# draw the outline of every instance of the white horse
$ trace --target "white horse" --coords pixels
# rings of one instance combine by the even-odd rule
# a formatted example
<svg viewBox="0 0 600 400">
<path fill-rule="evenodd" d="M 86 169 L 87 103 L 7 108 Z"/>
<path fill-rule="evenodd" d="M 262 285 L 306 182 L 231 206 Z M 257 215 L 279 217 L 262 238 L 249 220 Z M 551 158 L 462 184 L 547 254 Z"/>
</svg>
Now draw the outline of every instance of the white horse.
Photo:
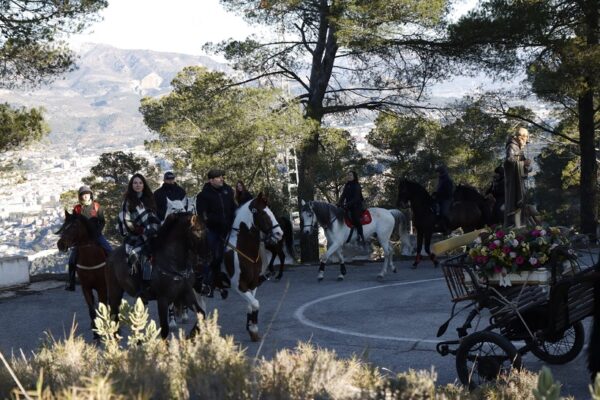
<svg viewBox="0 0 600 400">
<path fill-rule="evenodd" d="M 344 280 L 346 272 L 345 262 L 342 251 L 343 245 L 349 241 L 356 241 L 358 237 L 355 229 L 351 231 L 345 222 L 345 213 L 343 209 L 334 205 L 325 202 L 313 201 L 306 202 L 302 200 L 300 213 L 304 234 L 308 234 L 319 225 L 323 228 L 327 239 L 327 251 L 321 259 L 318 276 L 320 282 L 324 277 L 325 264 L 334 253 L 338 255 L 340 262 L 340 273 L 337 280 Z M 375 234 L 384 252 L 384 260 L 382 270 L 376 277 L 381 280 L 389 268 L 394 272 L 398 271 L 393 263 L 393 250 L 390 240 L 394 228 L 398 225 L 398 231 L 403 248 L 403 253 L 412 248 L 407 228 L 407 219 L 400 210 L 389 210 L 381 208 L 373 207 L 368 209 L 372 219 L 370 223 L 363 225 L 364 236 L 366 240 L 370 238 Z"/>
<path fill-rule="evenodd" d="M 256 298 L 256 289 L 263 280 L 267 264 L 263 262 L 265 258 L 265 242 L 276 243 L 282 239 L 283 232 L 274 215 L 267 205 L 267 200 L 261 192 L 257 197 L 238 208 L 226 248 L 222 266 L 230 279 L 231 285 L 248 303 L 247 323 L 246 327 L 253 341 L 257 341 L 261 338 L 258 333 L 258 322 L 259 302 Z"/>
<path fill-rule="evenodd" d="M 186 197 L 182 200 L 171 200 L 167 197 L 167 202 L 165 216 L 165 221 L 167 216 L 173 213 L 182 213 L 189 212 L 195 215 L 196 211 L 196 196 L 191 197 Z"/>
</svg>

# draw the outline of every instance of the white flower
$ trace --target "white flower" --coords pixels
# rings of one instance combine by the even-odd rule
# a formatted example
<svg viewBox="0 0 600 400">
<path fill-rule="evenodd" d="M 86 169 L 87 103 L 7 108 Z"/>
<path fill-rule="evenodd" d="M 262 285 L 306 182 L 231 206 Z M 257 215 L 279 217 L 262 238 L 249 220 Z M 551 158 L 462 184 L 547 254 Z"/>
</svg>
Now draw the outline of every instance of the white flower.
<svg viewBox="0 0 600 400">
<path fill-rule="evenodd" d="M 511 243 L 513 247 L 517 247 L 519 243 L 518 240 L 514 239 L 513 239 L 512 243 Z"/>
<path fill-rule="evenodd" d="M 538 261 L 535 257 L 531 257 L 529 260 L 529 262 L 531 265 L 535 265 L 539 262 Z"/>
<path fill-rule="evenodd" d="M 558 244 L 554 243 L 550 246 L 550 250 L 552 250 L 557 247 L 558 247 Z"/>
<path fill-rule="evenodd" d="M 501 241 L 499 240 L 495 240 L 493 243 L 497 246 L 500 246 L 501 245 Z"/>
<path fill-rule="evenodd" d="M 516 252 L 510 252 L 509 254 L 510 258 L 514 258 L 513 259 L 517 257 L 517 256 Z"/>
<path fill-rule="evenodd" d="M 540 234 L 541 236 L 545 236 L 547 234 L 546 230 L 542 229 L 540 232 Z"/>
</svg>

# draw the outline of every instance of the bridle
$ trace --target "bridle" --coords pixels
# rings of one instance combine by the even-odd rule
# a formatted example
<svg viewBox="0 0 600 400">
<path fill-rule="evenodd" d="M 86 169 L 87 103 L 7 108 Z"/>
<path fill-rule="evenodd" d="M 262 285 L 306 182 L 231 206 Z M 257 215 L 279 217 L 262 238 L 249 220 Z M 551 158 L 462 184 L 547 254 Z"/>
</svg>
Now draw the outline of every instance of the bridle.
<svg viewBox="0 0 600 400">
<path fill-rule="evenodd" d="M 252 222 L 252 226 L 257 228 L 261 232 L 263 237 L 260 240 L 265 243 L 266 243 L 272 239 L 273 242 L 275 242 L 275 236 L 273 232 L 275 229 L 280 227 L 279 223 L 274 224 L 268 229 L 263 229 L 258 226 L 255 222 L 255 218 L 259 212 L 266 214 L 270 221 L 272 219 L 265 210 L 260 210 L 255 207 L 249 207 L 250 212 L 253 214 Z M 237 227 L 232 227 L 231 229 L 237 232 L 241 231 L 240 230 L 239 226 Z"/>
<path fill-rule="evenodd" d="M 313 230 L 318 223 L 318 221 L 316 217 L 316 215 L 311 205 L 313 203 L 309 202 L 304 205 L 305 209 L 302 210 L 303 213 L 307 213 L 310 214 L 310 224 L 306 224 L 310 227 L 310 231 L 307 233 L 312 233 Z"/>
</svg>

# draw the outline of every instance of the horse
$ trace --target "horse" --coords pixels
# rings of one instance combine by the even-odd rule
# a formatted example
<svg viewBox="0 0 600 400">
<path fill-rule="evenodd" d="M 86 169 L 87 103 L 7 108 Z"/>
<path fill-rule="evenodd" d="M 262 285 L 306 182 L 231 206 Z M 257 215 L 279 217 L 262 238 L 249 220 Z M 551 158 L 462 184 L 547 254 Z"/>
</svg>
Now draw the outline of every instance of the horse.
<svg viewBox="0 0 600 400">
<path fill-rule="evenodd" d="M 98 298 L 99 303 L 107 304 L 107 283 L 105 277 L 106 256 L 103 249 L 96 243 L 95 239 L 98 227 L 95 218 L 89 219 L 84 216 L 77 214 L 70 214 L 65 209 L 65 221 L 56 234 L 61 236 L 57 242 L 57 246 L 59 250 L 65 252 L 71 247 L 77 247 L 78 250 L 76 264 L 76 272 L 79 278 L 82 290 L 88 309 L 89 316 L 91 320 L 91 328 L 94 332 L 94 337 L 99 338 L 95 331 L 96 305 L 93 291 L 95 290 Z"/>
<path fill-rule="evenodd" d="M 265 249 L 263 243 L 277 243 L 283 238 L 283 232 L 272 212 L 268 207 L 268 200 L 261 192 L 255 199 L 247 202 L 238 208 L 227 243 L 222 264 L 231 282 L 231 287 L 235 289 L 238 294 L 247 301 L 248 305 L 246 328 L 252 341 L 261 340 L 258 331 L 258 322 L 259 302 L 256 298 L 256 289 L 264 279 L 260 278 L 265 273 L 263 261 Z"/>
<path fill-rule="evenodd" d="M 283 217 L 277 217 L 276 220 L 278 224 L 283 230 L 283 238 L 274 244 L 265 243 L 265 249 L 272 253 L 268 267 L 269 275 L 273 275 L 275 273 L 274 268 L 274 260 L 279 256 L 280 264 L 279 270 L 274 279 L 278 281 L 282 278 L 286 255 L 284 251 L 284 245 L 287 250 L 289 255 L 295 259 L 295 255 L 293 243 L 293 229 L 290 219 Z"/>
<path fill-rule="evenodd" d="M 398 196 L 397 205 L 402 208 L 410 207 L 412 214 L 413 224 L 417 232 L 417 249 L 415 261 L 413 263 L 412 268 L 416 268 L 421 259 L 421 250 L 424 242 L 426 252 L 436 267 L 440 264 L 435 254 L 431 253 L 430 248 L 431 238 L 434 232 L 441 232 L 434 210 L 434 201 L 431 195 L 419 184 L 413 181 L 405 179 L 401 179 L 398 188 Z M 453 230 L 460 227 L 467 232 L 485 226 L 484 213 L 480 207 L 481 199 L 477 198 L 477 200 L 472 200 L 466 199 L 453 202 L 449 215 L 450 229 Z M 459 186 L 459 194 L 466 197 L 475 196 L 473 189 L 466 186 Z"/>
<path fill-rule="evenodd" d="M 206 315 L 203 300 L 197 296 L 193 288 L 195 283 L 195 267 L 198 263 L 198 257 L 205 256 L 209 252 L 206 242 L 206 228 L 204 222 L 198 217 L 190 213 L 172 214 L 167 218 L 150 244 L 152 254 L 151 261 L 153 265 L 150 284 L 151 301 L 156 299 L 162 338 L 167 338 L 169 333 L 168 306 L 173 303 L 185 305 L 204 316 Z M 107 261 L 106 277 L 108 284 L 108 295 L 111 312 L 116 318 L 124 292 L 134 297 L 137 291 L 138 279 L 130 275 L 130 268 L 127 259 L 124 246 L 119 246 L 109 257 Z M 192 329 L 197 330 L 198 321 Z"/>
<path fill-rule="evenodd" d="M 342 251 L 343 245 L 351 239 L 356 241 L 358 235 L 350 228 L 348 223 L 345 219 L 345 213 L 343 209 L 332 204 L 318 201 L 312 201 L 306 202 L 302 199 L 300 212 L 303 234 L 308 234 L 319 225 L 324 229 L 327 240 L 327 251 L 321 259 L 317 279 L 323 281 L 325 266 L 329 258 L 335 253 L 340 258 L 340 271 L 337 280 L 344 280 L 346 273 L 345 263 Z M 382 279 L 389 268 L 394 272 L 398 272 L 393 263 L 393 250 L 390 240 L 392 233 L 397 225 L 401 240 L 404 246 L 411 246 L 407 230 L 407 222 L 403 213 L 398 210 L 391 211 L 383 208 L 372 207 L 368 209 L 372 221 L 364 225 L 363 229 L 365 240 L 375 234 L 384 252 L 384 260 L 382 269 L 376 278 Z"/>
<path fill-rule="evenodd" d="M 177 213 L 184 213 L 188 212 L 194 214 L 196 213 L 196 196 L 191 197 L 186 197 L 182 200 L 171 200 L 167 198 L 166 210 L 165 215 L 165 220 L 170 214 Z"/>
</svg>

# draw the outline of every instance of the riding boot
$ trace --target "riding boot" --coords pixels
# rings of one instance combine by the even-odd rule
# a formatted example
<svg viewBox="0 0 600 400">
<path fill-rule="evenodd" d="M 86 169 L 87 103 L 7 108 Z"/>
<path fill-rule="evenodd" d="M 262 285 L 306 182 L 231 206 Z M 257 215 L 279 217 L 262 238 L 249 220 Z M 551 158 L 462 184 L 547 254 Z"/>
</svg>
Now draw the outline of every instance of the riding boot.
<svg viewBox="0 0 600 400">
<path fill-rule="evenodd" d="M 76 266 L 69 262 L 68 267 L 68 281 L 65 287 L 65 290 L 70 291 L 75 291 L 76 273 Z"/>
</svg>

